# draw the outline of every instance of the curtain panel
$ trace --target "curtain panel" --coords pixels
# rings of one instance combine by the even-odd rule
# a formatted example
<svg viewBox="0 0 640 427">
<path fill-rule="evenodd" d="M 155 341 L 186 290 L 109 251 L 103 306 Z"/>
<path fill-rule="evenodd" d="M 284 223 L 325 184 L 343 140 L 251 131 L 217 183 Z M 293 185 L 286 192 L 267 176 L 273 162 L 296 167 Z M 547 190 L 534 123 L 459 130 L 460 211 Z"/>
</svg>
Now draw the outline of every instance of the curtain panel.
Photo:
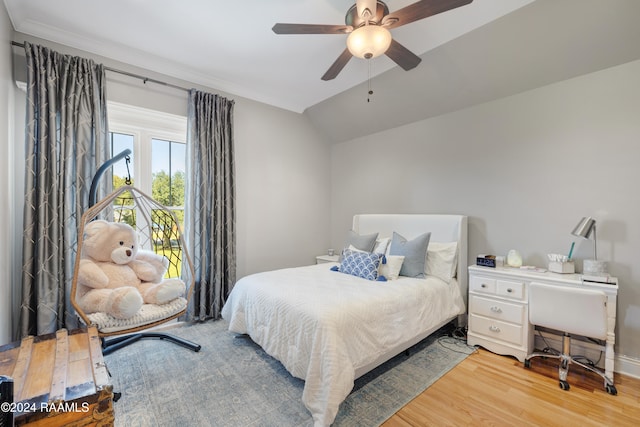
<svg viewBox="0 0 640 427">
<path fill-rule="evenodd" d="M 108 140 L 105 73 L 103 65 L 97 65 L 91 60 L 61 54 L 41 46 L 25 43 L 27 68 L 26 149 L 25 204 L 24 211 L 22 298 L 19 326 L 19 336 L 51 333 L 61 328 L 77 327 L 77 320 L 70 302 L 70 291 L 74 267 L 78 222 L 82 214 L 88 207 L 88 196 L 92 178 L 97 170 L 111 155 Z M 99 187 L 105 195 L 111 187 L 106 179 Z"/>
<path fill-rule="evenodd" d="M 187 172 L 189 176 L 186 187 L 185 224 L 187 245 L 195 265 L 195 286 L 188 313 L 189 320 L 217 319 L 236 278 L 236 240 L 235 173 L 233 131 L 233 116 L 234 102 L 220 96 L 191 89 L 189 93 L 188 106 L 187 151 Z"/>
</svg>

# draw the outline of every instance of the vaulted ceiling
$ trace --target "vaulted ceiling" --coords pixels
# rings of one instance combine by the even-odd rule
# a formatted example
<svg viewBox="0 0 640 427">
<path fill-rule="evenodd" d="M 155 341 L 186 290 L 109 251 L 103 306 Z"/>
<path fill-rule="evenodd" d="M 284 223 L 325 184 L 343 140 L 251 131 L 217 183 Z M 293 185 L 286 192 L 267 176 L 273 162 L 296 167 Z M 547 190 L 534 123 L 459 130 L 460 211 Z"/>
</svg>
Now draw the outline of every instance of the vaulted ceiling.
<svg viewBox="0 0 640 427">
<path fill-rule="evenodd" d="M 372 81 L 374 93 L 370 102 L 366 102 L 367 86 L 362 84 L 309 108 L 307 113 L 318 129 L 323 129 L 333 143 L 348 140 L 512 95 L 557 82 L 640 59 L 640 0 L 538 0 L 473 31 L 423 54 L 421 65 L 407 73 L 395 67 Z"/>
<path fill-rule="evenodd" d="M 255 0 L 233 1 L 192 0 L 122 0 L 100 1 L 72 0 L 4 0 L 14 27 L 18 32 L 49 40 L 226 92 L 297 112 L 304 112 L 333 143 L 343 141 L 627 62 L 640 58 L 640 0 L 475 0 L 470 4 L 392 30 L 393 38 L 421 57 L 422 61 L 414 70 L 404 71 L 384 55 L 369 61 L 353 58 L 335 79 L 327 82 L 319 79 L 345 48 L 346 35 L 277 35 L 270 29 L 276 22 L 343 25 L 346 12 L 355 0 Z M 417 0 L 386 0 L 391 12 L 411 4 Z"/>
<path fill-rule="evenodd" d="M 356 0 L 245 0 L 241 1 L 189 0 L 120 0 L 98 1 L 76 0 L 4 0 L 14 27 L 18 31 L 196 83 L 298 112 L 366 80 L 368 76 L 367 61 L 353 59 L 336 79 L 328 82 L 319 79 L 345 48 L 347 34 L 313 35 L 277 35 L 271 30 L 276 22 L 344 25 L 346 12 Z M 468 5 L 392 30 L 395 38 L 418 55 L 529 3 L 534 0 L 477 0 Z M 397 66 L 385 56 L 371 60 L 373 73 L 377 74 Z M 388 8 L 393 12 L 418 0 L 387 0 Z"/>
</svg>

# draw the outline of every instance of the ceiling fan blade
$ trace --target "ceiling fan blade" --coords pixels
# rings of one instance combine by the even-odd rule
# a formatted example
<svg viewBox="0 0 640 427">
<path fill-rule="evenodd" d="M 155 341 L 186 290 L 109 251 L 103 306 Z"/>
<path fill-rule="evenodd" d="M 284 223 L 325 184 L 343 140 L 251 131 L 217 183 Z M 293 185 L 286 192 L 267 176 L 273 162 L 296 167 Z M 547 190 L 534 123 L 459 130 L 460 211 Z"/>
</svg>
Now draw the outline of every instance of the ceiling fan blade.
<svg viewBox="0 0 640 427">
<path fill-rule="evenodd" d="M 346 48 L 342 53 L 336 60 L 322 77 L 321 79 L 325 81 L 331 80 L 335 78 L 345 66 L 351 58 L 352 56 L 351 52 Z"/>
<path fill-rule="evenodd" d="M 416 55 L 399 43 L 392 39 L 389 49 L 384 53 L 406 71 L 414 68 L 421 62 L 421 58 Z"/>
<path fill-rule="evenodd" d="M 308 24 L 300 24 L 276 23 L 272 28 L 273 32 L 277 34 L 345 34 L 350 33 L 353 29 L 353 27 L 344 25 L 330 25 Z"/>
<path fill-rule="evenodd" d="M 386 15 L 382 23 L 387 29 L 395 28 L 413 22 L 456 8 L 466 5 L 474 0 L 422 0 Z"/>
</svg>

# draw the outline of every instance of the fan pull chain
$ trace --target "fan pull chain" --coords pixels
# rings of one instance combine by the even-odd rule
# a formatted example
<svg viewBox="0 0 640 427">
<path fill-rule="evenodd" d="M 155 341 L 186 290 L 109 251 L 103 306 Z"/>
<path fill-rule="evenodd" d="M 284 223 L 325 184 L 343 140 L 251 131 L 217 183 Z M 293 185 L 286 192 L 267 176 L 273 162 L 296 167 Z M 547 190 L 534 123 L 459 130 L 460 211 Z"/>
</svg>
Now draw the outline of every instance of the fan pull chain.
<svg viewBox="0 0 640 427">
<path fill-rule="evenodd" d="M 371 88 L 371 59 L 369 59 L 367 60 L 368 66 L 368 93 L 367 102 L 370 102 L 370 98 L 373 93 L 373 91 Z"/>
</svg>

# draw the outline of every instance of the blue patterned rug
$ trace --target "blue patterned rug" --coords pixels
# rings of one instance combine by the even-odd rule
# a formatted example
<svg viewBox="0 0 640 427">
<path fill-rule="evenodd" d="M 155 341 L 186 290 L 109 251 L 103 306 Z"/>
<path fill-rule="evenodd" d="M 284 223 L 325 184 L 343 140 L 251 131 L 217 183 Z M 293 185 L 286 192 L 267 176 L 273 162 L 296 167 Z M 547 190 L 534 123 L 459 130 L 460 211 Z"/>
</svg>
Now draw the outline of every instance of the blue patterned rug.
<svg viewBox="0 0 640 427">
<path fill-rule="evenodd" d="M 114 405 L 116 426 L 214 426 L 233 427 L 258 426 L 273 427 L 313 426 L 313 420 L 301 400 L 304 381 L 292 377 L 279 362 L 272 358 L 246 336 L 237 336 L 227 331 L 228 322 L 222 320 L 171 329 L 170 333 L 201 344 L 202 350 L 196 353 L 169 342 L 152 339 L 142 340 L 105 357 L 115 391 L 123 395 Z M 341 405 L 334 426 L 378 426 L 465 358 L 469 351 L 441 338 L 445 333 L 438 331 L 411 349 L 409 356 L 401 354 L 357 380 L 353 391 Z"/>
</svg>

